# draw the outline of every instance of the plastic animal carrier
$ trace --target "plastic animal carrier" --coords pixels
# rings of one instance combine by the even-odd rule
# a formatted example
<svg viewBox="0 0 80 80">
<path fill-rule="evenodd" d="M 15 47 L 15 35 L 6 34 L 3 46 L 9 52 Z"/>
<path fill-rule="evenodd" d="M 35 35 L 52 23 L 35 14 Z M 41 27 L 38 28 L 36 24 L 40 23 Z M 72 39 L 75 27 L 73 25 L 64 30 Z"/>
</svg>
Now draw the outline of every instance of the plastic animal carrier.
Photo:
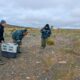
<svg viewBox="0 0 80 80">
<path fill-rule="evenodd" d="M 13 43 L 2 43 L 1 45 L 1 49 L 2 55 L 3 57 L 12 58 L 16 58 L 17 54 L 17 51 L 18 45 L 17 45 Z"/>
</svg>

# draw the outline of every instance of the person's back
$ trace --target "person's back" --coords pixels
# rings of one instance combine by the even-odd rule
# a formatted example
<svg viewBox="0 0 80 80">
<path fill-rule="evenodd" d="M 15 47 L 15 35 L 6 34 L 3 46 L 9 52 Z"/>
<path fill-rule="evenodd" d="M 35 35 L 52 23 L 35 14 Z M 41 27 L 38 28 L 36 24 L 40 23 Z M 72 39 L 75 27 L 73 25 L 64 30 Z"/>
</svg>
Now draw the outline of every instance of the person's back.
<svg viewBox="0 0 80 80">
<path fill-rule="evenodd" d="M 12 33 L 12 38 L 15 40 L 22 40 L 23 36 L 24 38 L 23 31 L 24 30 L 16 30 L 16 31 Z"/>
</svg>

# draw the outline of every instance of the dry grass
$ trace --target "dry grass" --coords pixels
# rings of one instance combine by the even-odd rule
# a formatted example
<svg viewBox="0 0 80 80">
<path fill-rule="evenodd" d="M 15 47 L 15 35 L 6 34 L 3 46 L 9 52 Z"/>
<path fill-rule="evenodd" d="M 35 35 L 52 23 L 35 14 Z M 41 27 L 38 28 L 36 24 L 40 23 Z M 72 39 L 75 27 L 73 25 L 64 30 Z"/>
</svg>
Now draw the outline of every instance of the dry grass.
<svg viewBox="0 0 80 80">
<path fill-rule="evenodd" d="M 4 59 L 6 62 L 6 64 L 1 66 L 0 67 L 0 80 L 80 80 L 80 30 L 62 30 L 58 29 L 60 30 L 53 30 L 53 36 L 52 34 L 51 39 L 53 39 L 55 43 L 55 45 L 49 46 L 47 46 L 44 50 L 40 48 L 40 34 L 39 30 L 29 30 L 30 33 L 29 34 L 25 39 L 24 37 L 23 44 L 22 52 L 24 52 L 17 57 L 19 58 L 13 59 L 8 59 L 10 60 Z M 9 42 L 9 40 L 11 40 L 10 34 L 6 33 L 7 36 L 8 34 L 8 39 L 6 35 L 6 38 L 7 42 Z"/>
</svg>

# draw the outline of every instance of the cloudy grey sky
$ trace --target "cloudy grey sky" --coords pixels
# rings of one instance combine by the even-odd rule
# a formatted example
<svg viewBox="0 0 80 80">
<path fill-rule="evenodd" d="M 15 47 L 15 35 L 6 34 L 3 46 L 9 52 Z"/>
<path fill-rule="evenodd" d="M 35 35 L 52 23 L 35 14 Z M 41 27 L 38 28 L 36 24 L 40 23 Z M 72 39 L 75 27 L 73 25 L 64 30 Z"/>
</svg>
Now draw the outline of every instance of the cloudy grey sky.
<svg viewBox="0 0 80 80">
<path fill-rule="evenodd" d="M 80 28 L 80 0 L 0 0 L 0 20 L 3 19 L 4 19 L 10 24 L 17 25 L 26 26 L 41 27 L 45 25 L 46 23 L 50 23 L 48 24 L 53 25 L 57 27 L 58 28 L 62 27 L 67 28 Z"/>
</svg>

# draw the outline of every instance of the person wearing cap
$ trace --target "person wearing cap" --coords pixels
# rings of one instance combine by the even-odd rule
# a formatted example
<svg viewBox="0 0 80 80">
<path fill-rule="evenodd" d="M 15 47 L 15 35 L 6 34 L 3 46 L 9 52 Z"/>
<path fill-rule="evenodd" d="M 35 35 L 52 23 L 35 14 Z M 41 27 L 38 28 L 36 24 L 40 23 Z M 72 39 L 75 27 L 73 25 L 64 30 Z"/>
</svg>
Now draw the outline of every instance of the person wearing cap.
<svg viewBox="0 0 80 80">
<path fill-rule="evenodd" d="M 41 47 L 44 48 L 45 48 L 47 43 L 47 39 L 51 36 L 51 29 L 49 25 L 50 24 L 46 24 L 41 30 L 40 33 L 41 31 Z"/>
<path fill-rule="evenodd" d="M 20 49 L 22 44 L 22 40 L 28 33 L 29 32 L 25 29 L 23 30 L 17 30 L 12 33 L 12 38 L 14 43 L 18 44 L 18 51 L 16 52 L 21 53 Z"/>
<path fill-rule="evenodd" d="M 3 61 L 1 57 L 1 45 L 4 41 L 4 26 L 6 25 L 6 21 L 2 20 L 1 19 L 0 26 L 0 64 L 3 64 Z"/>
</svg>

